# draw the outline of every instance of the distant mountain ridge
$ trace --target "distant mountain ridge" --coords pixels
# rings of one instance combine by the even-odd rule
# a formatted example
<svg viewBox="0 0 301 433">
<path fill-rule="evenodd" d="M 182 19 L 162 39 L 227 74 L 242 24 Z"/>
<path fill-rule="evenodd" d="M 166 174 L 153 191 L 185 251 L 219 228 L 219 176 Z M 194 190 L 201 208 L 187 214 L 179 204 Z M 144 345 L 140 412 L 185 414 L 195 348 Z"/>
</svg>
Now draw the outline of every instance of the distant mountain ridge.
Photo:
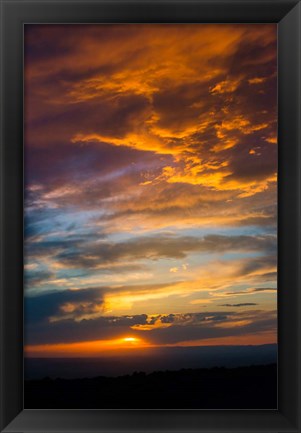
<svg viewBox="0 0 301 433">
<path fill-rule="evenodd" d="M 118 353 L 114 356 L 108 356 L 96 358 L 25 358 L 24 363 L 24 367 L 25 379 L 41 379 L 45 377 L 54 378 L 78 378 L 102 376 L 107 376 L 114 377 L 133 373 L 135 371 L 142 371 L 146 373 L 157 371 L 188 369 L 195 369 L 217 367 L 226 367 L 231 368 L 240 366 L 261 365 L 273 364 L 277 362 L 277 344 L 268 344 L 257 346 L 209 346 L 187 347 L 176 347 L 154 348 L 150 351 L 146 351 L 143 349 L 134 349 L 129 351 L 127 355 Z"/>
</svg>

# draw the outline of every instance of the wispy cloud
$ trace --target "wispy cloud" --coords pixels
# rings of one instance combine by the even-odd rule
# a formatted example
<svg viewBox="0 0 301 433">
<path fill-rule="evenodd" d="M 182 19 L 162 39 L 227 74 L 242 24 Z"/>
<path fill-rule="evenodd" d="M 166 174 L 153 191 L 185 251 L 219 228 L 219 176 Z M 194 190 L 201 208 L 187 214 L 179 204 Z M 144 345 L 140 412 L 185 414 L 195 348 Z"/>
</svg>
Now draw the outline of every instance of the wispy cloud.
<svg viewBox="0 0 301 433">
<path fill-rule="evenodd" d="M 148 333 L 154 344 L 176 344 L 186 341 L 250 333 L 274 332 L 274 319 L 264 319 L 263 314 L 275 310 L 276 263 L 277 179 L 277 41 L 275 24 L 228 24 L 110 25 L 25 25 L 25 283 L 28 327 L 26 337 L 31 343 L 117 338 L 122 332 Z M 200 305 L 206 314 L 209 307 L 214 314 L 201 321 Z M 261 312 L 249 317 L 251 307 L 257 305 Z M 235 309 L 232 314 L 220 311 L 222 306 Z M 239 303 L 238 296 L 244 296 L 245 303 Z M 221 305 L 225 297 L 229 303 Z"/>
</svg>

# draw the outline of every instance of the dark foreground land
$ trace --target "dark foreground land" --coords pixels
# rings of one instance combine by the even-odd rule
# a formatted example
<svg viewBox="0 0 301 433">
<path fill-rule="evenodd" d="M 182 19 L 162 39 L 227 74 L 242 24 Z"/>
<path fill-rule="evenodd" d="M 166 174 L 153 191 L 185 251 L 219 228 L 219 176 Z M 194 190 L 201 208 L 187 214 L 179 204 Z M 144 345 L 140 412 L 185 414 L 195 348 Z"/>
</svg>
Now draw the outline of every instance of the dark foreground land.
<svg viewBox="0 0 301 433">
<path fill-rule="evenodd" d="M 25 381 L 25 409 L 32 409 L 79 409 L 198 409 L 277 409 L 277 367 L 275 363 L 270 365 L 229 368 L 222 367 L 206 369 L 184 369 L 177 371 L 159 371 L 148 374 L 136 372 L 131 375 L 115 377 L 101 377 L 82 379 L 53 379 L 31 380 Z"/>
</svg>

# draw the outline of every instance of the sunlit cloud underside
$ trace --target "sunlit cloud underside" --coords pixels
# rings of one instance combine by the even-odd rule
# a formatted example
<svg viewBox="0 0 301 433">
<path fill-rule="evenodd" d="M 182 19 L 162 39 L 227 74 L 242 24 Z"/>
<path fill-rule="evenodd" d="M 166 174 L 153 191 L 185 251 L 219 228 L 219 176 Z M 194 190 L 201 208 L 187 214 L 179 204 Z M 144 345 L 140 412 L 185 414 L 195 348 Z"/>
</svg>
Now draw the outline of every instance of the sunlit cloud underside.
<svg viewBox="0 0 301 433">
<path fill-rule="evenodd" d="M 277 226 L 277 90 L 276 24 L 130 24 L 109 25 L 25 25 L 25 352 L 27 356 L 98 356 L 117 351 L 124 352 L 139 348 L 148 351 L 154 347 L 275 343 L 277 331 Z"/>
</svg>

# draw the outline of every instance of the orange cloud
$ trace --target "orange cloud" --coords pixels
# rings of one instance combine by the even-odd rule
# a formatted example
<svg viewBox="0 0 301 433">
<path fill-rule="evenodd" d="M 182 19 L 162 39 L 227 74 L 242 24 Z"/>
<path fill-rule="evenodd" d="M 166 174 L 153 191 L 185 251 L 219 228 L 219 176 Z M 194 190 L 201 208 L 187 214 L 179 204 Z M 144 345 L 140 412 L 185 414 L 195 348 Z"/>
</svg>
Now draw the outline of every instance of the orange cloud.
<svg viewBox="0 0 301 433">
<path fill-rule="evenodd" d="M 152 346 L 150 345 L 140 338 L 136 337 L 129 337 L 125 336 L 117 339 L 107 340 L 86 341 L 77 343 L 41 344 L 43 345 L 29 345 L 25 346 L 25 355 L 31 357 L 69 357 L 102 356 L 111 355 L 115 352 L 122 353 L 126 350 L 131 350 L 135 348 L 147 348 Z"/>
<path fill-rule="evenodd" d="M 188 306 L 214 305 L 230 291 L 238 291 L 241 285 L 252 287 L 263 282 L 269 284 L 275 280 L 275 250 L 236 247 L 227 239 L 225 249 L 214 248 L 209 251 L 196 248 L 198 233 L 218 234 L 228 232 L 267 234 L 274 233 L 276 224 L 277 180 L 277 49 L 277 24 L 166 24 L 86 25 L 85 26 L 49 25 L 27 26 L 25 33 L 25 119 L 27 248 L 26 253 L 26 291 L 31 295 L 70 288 L 83 292 L 87 288 L 99 287 L 103 289 L 101 300 L 91 303 L 84 297 L 77 302 L 68 299 L 47 318 L 47 326 L 62 326 L 65 320 L 79 326 L 105 316 L 111 311 L 121 314 L 183 311 Z M 31 348 L 36 353 L 84 354 L 125 348 L 132 340 L 99 340 L 94 336 L 92 342 L 80 345 Z M 156 322 L 133 324 L 132 332 L 145 331 L 169 331 L 170 325 Z M 244 318 L 232 327 L 247 327 L 250 319 Z M 181 239 L 181 245 L 177 242 L 169 243 L 172 237 Z M 249 296 L 256 297 L 258 293 L 248 292 Z M 246 245 L 246 240 L 240 239 L 240 245 Z M 146 286 L 152 280 L 154 287 Z M 140 345 L 151 344 L 141 340 Z"/>
</svg>

